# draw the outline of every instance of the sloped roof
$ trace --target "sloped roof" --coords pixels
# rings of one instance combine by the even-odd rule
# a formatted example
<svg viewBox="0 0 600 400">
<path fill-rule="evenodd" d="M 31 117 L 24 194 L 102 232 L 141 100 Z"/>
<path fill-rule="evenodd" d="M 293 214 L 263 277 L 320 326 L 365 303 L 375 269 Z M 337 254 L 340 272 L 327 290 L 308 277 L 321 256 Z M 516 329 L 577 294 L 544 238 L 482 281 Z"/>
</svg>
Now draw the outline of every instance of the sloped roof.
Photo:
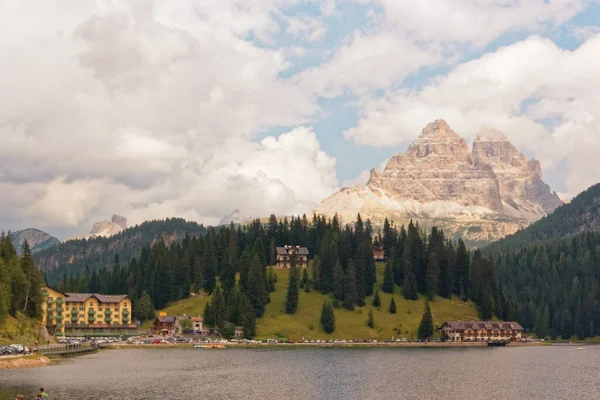
<svg viewBox="0 0 600 400">
<path fill-rule="evenodd" d="M 203 318 L 201 317 L 193 317 L 190 319 L 194 322 L 203 322 Z"/>
<path fill-rule="evenodd" d="M 93 296 L 97 298 L 101 303 L 118 303 L 129 296 L 125 295 L 109 295 L 93 294 Z"/>
<path fill-rule="evenodd" d="M 290 249 L 295 250 L 298 255 L 304 255 L 308 256 L 309 254 L 307 247 L 297 246 L 299 247 L 293 246 L 291 246 L 287 248 L 285 247 L 276 247 L 277 254 L 282 255 L 286 255 L 290 254 L 289 251 Z"/>
<path fill-rule="evenodd" d="M 161 316 L 157 317 L 157 320 L 162 323 L 175 323 L 176 321 L 176 317 L 174 316 Z"/>
<path fill-rule="evenodd" d="M 64 301 L 70 302 L 81 303 L 87 301 L 89 298 L 94 297 L 101 303 L 118 303 L 129 296 L 125 295 L 106 295 L 94 293 L 64 293 L 67 297 Z"/>
<path fill-rule="evenodd" d="M 503 330 L 507 329 L 518 330 L 523 330 L 522 326 L 516 322 L 512 321 L 500 321 L 496 322 L 488 321 L 446 321 L 441 327 L 448 326 L 452 329 L 457 330 L 462 330 L 471 329 L 475 330 L 486 329 L 499 329 Z"/>
<path fill-rule="evenodd" d="M 80 303 L 87 301 L 89 298 L 93 296 L 93 294 L 89 293 L 65 293 L 66 297 L 65 301 L 69 302 L 73 302 Z"/>
</svg>

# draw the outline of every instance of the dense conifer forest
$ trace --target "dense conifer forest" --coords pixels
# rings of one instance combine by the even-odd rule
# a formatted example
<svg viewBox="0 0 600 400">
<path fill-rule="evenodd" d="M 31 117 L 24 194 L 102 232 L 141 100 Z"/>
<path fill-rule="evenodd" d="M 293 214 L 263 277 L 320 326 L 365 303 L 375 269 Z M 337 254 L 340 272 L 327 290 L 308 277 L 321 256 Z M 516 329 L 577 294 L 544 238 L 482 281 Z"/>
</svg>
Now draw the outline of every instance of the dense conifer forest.
<svg viewBox="0 0 600 400">
<path fill-rule="evenodd" d="M 306 246 L 310 254 L 310 273 L 295 265 L 289 270 L 285 310 L 286 314 L 294 314 L 298 308 L 299 292 L 315 290 L 330 296 L 330 300 L 323 307 L 327 329 L 334 329 L 333 310 L 342 307 L 348 310 L 364 306 L 367 297 L 375 294 L 376 270 L 372 246 L 382 247 L 386 256 L 382 290 L 412 300 L 421 294 L 431 300 L 438 296 L 449 298 L 455 296 L 475 302 L 481 319 L 494 318 L 517 321 L 539 337 L 584 338 L 600 335 L 600 233 L 591 232 L 599 225 L 600 186 L 595 186 L 530 227 L 484 249 L 469 251 L 461 240 L 451 241 L 436 226 L 427 232 L 414 223 L 398 227 L 386 220 L 382 230 L 375 233 L 369 220 L 363 221 L 359 214 L 354 224 L 342 226 L 337 217 L 330 219 L 315 215 L 310 220 L 306 216 L 278 219 L 272 214 L 267 223 L 256 220 L 249 224 L 205 228 L 193 223 L 193 230 L 178 240 L 164 240 L 164 226 L 147 233 L 136 233 L 148 239 L 148 243 L 137 252 L 126 246 L 123 252 L 105 252 L 97 259 L 84 257 L 60 276 L 55 272 L 44 277 L 38 272 L 27 245 L 23 257 L 18 257 L 8 236 L 3 235 L 0 240 L 0 319 L 21 310 L 31 316 L 39 316 L 40 286 L 44 278 L 62 291 L 75 292 L 127 293 L 133 299 L 135 316 L 140 320 L 152 319 L 155 309 L 161 309 L 171 303 L 200 293 L 212 295 L 204 314 L 206 324 L 231 335 L 235 326 L 243 326 L 247 338 L 256 333 L 256 319 L 262 317 L 278 276 L 272 270 L 277 258 L 276 247 L 288 244 Z M 165 221 L 180 233 L 187 229 L 185 221 L 174 219 Z M 381 304 L 377 295 L 368 306 L 388 308 L 395 313 L 395 304 Z M 106 254 L 111 254 L 111 262 L 103 263 Z M 86 246 L 87 241 L 78 241 L 77 246 Z"/>
<path fill-rule="evenodd" d="M 0 323 L 4 322 L 8 315 L 16 316 L 19 311 L 29 317 L 39 318 L 41 310 L 41 295 L 40 288 L 43 282 L 43 278 L 36 266 L 32 257 L 30 248 L 26 241 L 23 245 L 23 255 L 19 258 L 9 236 L 2 234 L 0 237 Z"/>
<path fill-rule="evenodd" d="M 443 232 L 434 227 L 429 233 L 412 223 L 398 228 L 386 221 L 383 231 L 375 233 L 369 221 L 362 221 L 360 214 L 353 225 L 341 226 L 338 219 L 314 216 L 310 221 L 306 216 L 279 220 L 273 214 L 265 225 L 258 220 L 244 226 L 233 225 L 209 228 L 204 236 L 187 236 L 181 241 L 167 246 L 163 240 L 144 248 L 139 257 L 121 263 L 118 254 L 110 265 L 94 270 L 89 268 L 70 277 L 65 275 L 57 286 L 62 291 L 100 292 L 109 294 L 128 293 L 136 305 L 146 291 L 155 309 L 161 309 L 170 303 L 200 292 L 214 295 L 205 313 L 206 324 L 226 330 L 236 325 L 245 326 L 246 336 L 252 336 L 255 329 L 255 320 L 263 315 L 275 277 L 270 269 L 276 262 L 276 247 L 288 244 L 306 245 L 311 255 L 311 277 L 294 265 L 290 270 L 286 312 L 293 315 L 298 305 L 298 290 L 316 290 L 331 295 L 333 306 L 349 309 L 365 305 L 365 297 L 373 295 L 376 271 L 372 245 L 381 245 L 389 255 L 386 266 L 387 278 L 384 290 L 398 293 L 408 299 L 416 299 L 418 294 L 425 294 L 429 297 L 457 295 L 466 300 L 473 300 L 478 306 L 483 320 L 496 315 L 500 318 L 516 319 L 518 312 L 499 290 L 493 265 L 478 252 L 471 254 L 462 241 L 454 242 L 445 238 Z M 145 311 L 136 314 L 139 319 L 144 319 Z"/>
<path fill-rule="evenodd" d="M 111 264 L 117 252 L 122 260 L 129 260 L 134 257 L 139 257 L 142 249 L 162 239 L 167 243 L 179 242 L 187 235 L 195 236 L 204 234 L 207 230 L 204 226 L 197 223 L 179 218 L 169 218 L 164 220 L 148 221 L 130 228 L 110 237 L 97 237 L 88 239 L 68 240 L 56 246 L 49 247 L 34 254 L 34 258 L 39 268 L 44 271 L 52 282 L 58 281 L 65 274 L 69 276 L 87 269 L 96 270 Z"/>
</svg>

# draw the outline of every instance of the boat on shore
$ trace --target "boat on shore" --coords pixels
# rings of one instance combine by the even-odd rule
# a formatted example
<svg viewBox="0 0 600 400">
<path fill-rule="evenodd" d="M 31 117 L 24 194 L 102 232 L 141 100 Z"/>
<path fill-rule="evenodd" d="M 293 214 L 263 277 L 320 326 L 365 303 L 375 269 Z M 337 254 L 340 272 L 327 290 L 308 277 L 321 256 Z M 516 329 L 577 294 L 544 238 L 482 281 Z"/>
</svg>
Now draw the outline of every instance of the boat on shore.
<svg viewBox="0 0 600 400">
<path fill-rule="evenodd" d="M 195 348 L 212 349 L 221 349 L 225 348 L 225 346 L 220 344 L 206 344 L 204 345 L 196 345 L 192 346 Z"/>
</svg>

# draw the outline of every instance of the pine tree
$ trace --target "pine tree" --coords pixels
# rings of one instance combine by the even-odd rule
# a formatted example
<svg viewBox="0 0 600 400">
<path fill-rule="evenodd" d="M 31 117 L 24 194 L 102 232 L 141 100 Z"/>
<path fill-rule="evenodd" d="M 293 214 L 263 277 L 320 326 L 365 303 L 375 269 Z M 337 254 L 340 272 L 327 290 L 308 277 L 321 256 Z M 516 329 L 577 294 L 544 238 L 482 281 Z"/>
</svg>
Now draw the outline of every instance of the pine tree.
<svg viewBox="0 0 600 400">
<path fill-rule="evenodd" d="M 307 268 L 303 268 L 302 271 L 302 278 L 300 283 L 300 287 L 303 288 L 304 288 L 309 284 L 309 280 Z"/>
<path fill-rule="evenodd" d="M 469 298 L 470 274 L 470 262 L 469 255 L 466 249 L 466 247 L 461 238 L 458 242 L 458 247 L 456 253 L 456 275 L 457 281 L 455 290 L 462 300 L 466 300 Z"/>
<path fill-rule="evenodd" d="M 11 302 L 11 287 L 9 273 L 8 269 L 4 262 L 2 258 L 0 258 L 0 323 L 4 322 L 4 321 L 9 314 Z"/>
<path fill-rule="evenodd" d="M 418 329 L 418 335 L 419 339 L 427 339 L 431 337 L 434 333 L 434 329 L 433 320 L 430 307 L 429 302 L 426 301 L 423 315 Z"/>
<path fill-rule="evenodd" d="M 155 317 L 155 310 L 150 297 L 146 291 L 143 291 L 141 296 L 138 302 L 134 303 L 134 310 L 136 314 L 138 320 L 142 321 L 153 320 Z"/>
<path fill-rule="evenodd" d="M 343 270 L 341 265 L 338 260 L 335 264 L 333 274 L 333 294 L 335 299 L 339 300 L 343 300 L 344 296 L 344 284 L 345 278 Z"/>
<path fill-rule="evenodd" d="M 411 284 L 410 279 L 406 278 L 405 277 L 404 283 L 402 289 L 402 293 L 404 298 L 409 300 L 414 298 L 413 297 L 412 287 Z"/>
<path fill-rule="evenodd" d="M 383 284 L 382 288 L 385 293 L 393 293 L 394 289 L 394 278 L 392 269 L 391 260 L 388 260 L 388 262 L 386 262 L 384 273 L 384 277 Z"/>
<path fill-rule="evenodd" d="M 435 252 L 431 252 L 428 262 L 426 276 L 426 293 L 428 300 L 432 301 L 437 293 L 439 277 L 439 262 L 437 254 Z"/>
<path fill-rule="evenodd" d="M 242 320 L 241 324 L 243 328 L 243 333 L 245 338 L 249 339 L 253 338 L 256 334 L 256 317 L 253 309 L 248 300 L 247 296 L 243 293 L 241 293 L 241 304 Z"/>
<path fill-rule="evenodd" d="M 269 243 L 270 260 L 269 265 L 277 265 L 277 252 L 276 248 L 275 239 L 274 237 L 271 237 L 270 244 Z"/>
<path fill-rule="evenodd" d="M 539 338 L 544 338 L 548 336 L 549 332 L 550 319 L 548 306 L 546 305 L 541 315 L 541 317 L 539 321 L 539 326 L 536 333 Z"/>
<path fill-rule="evenodd" d="M 353 310 L 355 305 L 357 304 L 358 298 L 357 280 L 355 272 L 353 260 L 349 259 L 347 269 L 345 280 L 345 285 L 343 307 L 349 310 Z"/>
<path fill-rule="evenodd" d="M 368 314 L 367 325 L 368 326 L 373 329 L 375 326 L 374 316 L 373 313 L 372 309 L 370 309 Z"/>
<path fill-rule="evenodd" d="M 246 292 L 249 301 L 254 311 L 256 317 L 260 317 L 264 314 L 265 306 L 268 301 L 268 293 L 264 270 L 262 265 L 258 256 L 254 255 L 251 264 L 249 272 Z"/>
<path fill-rule="evenodd" d="M 321 311 L 321 326 L 324 332 L 330 334 L 335 331 L 335 316 L 333 308 L 330 303 L 329 304 L 326 300 L 323 304 Z"/>
<path fill-rule="evenodd" d="M 321 287 L 319 286 L 320 278 L 320 260 L 318 256 L 318 255 L 313 258 L 311 266 L 311 282 L 313 287 L 318 290 L 321 290 Z"/>
<path fill-rule="evenodd" d="M 389 312 L 393 314 L 397 313 L 396 312 L 396 304 L 394 298 L 395 297 L 392 297 L 389 308 Z"/>
<path fill-rule="evenodd" d="M 208 326 L 212 327 L 216 326 L 216 322 L 215 315 L 214 313 L 210 302 L 209 302 L 207 303 L 206 303 L 203 315 L 204 324 Z"/>
<path fill-rule="evenodd" d="M 379 308 L 381 304 L 380 297 L 379 298 L 379 293 L 376 289 L 372 302 L 372 306 L 375 307 Z"/>
<path fill-rule="evenodd" d="M 573 327 L 571 315 L 567 309 L 566 308 L 563 312 L 561 320 L 561 337 L 564 339 L 569 339 L 572 335 L 572 331 Z"/>
<path fill-rule="evenodd" d="M 296 313 L 298 306 L 299 298 L 298 277 L 298 273 L 297 268 L 293 262 L 289 272 L 288 286 L 286 300 L 286 314 L 292 314 Z"/>
<path fill-rule="evenodd" d="M 236 269 L 234 263 L 233 257 L 231 254 L 227 253 L 224 258 L 223 263 L 221 269 L 221 273 L 220 277 L 221 285 L 225 293 L 230 293 L 234 289 L 236 282 Z"/>
<path fill-rule="evenodd" d="M 269 267 L 268 270 L 267 279 L 268 291 L 272 293 L 276 291 L 277 276 L 274 271 L 272 267 Z"/>
<path fill-rule="evenodd" d="M 411 288 L 411 292 L 412 296 L 411 299 L 413 300 L 417 300 L 418 298 L 418 289 L 416 275 L 413 273 L 411 273 L 409 277 L 409 280 Z"/>
<path fill-rule="evenodd" d="M 204 290 L 210 294 L 212 293 L 216 286 L 217 266 L 217 259 L 214 253 L 214 250 L 211 245 L 206 251 L 203 265 L 205 269 L 202 271 L 203 281 L 203 286 Z"/>
</svg>

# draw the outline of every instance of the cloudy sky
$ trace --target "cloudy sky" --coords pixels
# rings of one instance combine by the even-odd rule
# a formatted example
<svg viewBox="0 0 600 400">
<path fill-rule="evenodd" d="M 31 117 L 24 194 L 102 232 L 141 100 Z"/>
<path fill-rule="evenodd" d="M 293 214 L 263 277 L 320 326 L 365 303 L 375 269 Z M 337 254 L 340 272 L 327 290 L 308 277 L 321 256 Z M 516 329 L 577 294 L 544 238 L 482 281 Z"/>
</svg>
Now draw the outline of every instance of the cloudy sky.
<svg viewBox="0 0 600 400">
<path fill-rule="evenodd" d="M 63 238 L 87 232 L 93 222 L 120 213 L 133 222 L 176 216 L 213 224 L 237 207 L 254 216 L 308 212 L 325 197 L 343 185 L 363 181 L 367 169 L 379 166 L 392 155 L 403 150 L 428 122 L 443 117 L 462 137 L 473 138 L 480 127 L 491 126 L 503 131 L 524 153 L 541 161 L 546 181 L 558 192 L 577 193 L 600 179 L 600 2 L 595 0 L 266 0 L 2 0 L 0 8 L 0 231 L 37 227 Z"/>
</svg>

